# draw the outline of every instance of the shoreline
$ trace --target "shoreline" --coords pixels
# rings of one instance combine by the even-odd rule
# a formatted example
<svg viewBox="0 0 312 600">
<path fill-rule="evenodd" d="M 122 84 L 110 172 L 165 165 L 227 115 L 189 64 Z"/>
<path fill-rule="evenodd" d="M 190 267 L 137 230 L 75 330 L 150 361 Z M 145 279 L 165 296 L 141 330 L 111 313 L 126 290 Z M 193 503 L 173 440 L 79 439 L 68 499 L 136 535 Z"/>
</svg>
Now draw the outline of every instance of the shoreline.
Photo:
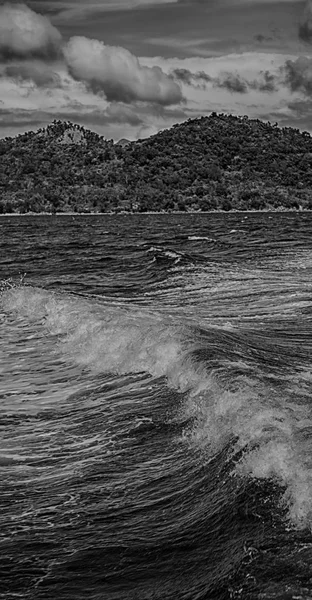
<svg viewBox="0 0 312 600">
<path fill-rule="evenodd" d="M 89 216 L 120 216 L 125 217 L 125 216 L 148 215 L 160 215 L 164 216 L 173 215 L 186 215 L 221 214 L 243 214 L 247 213 L 249 214 L 272 213 L 311 213 L 312 209 L 303 209 L 299 210 L 295 209 L 282 209 L 244 210 L 234 210 L 224 211 L 220 210 L 206 211 L 176 211 L 164 212 L 156 211 L 134 212 L 90 212 L 86 213 L 68 212 L 59 212 L 55 213 L 47 212 L 43 212 L 13 213 L 4 213 L 0 214 L 0 218 L 5 217 L 32 217 L 47 216 L 51 217 L 66 216 L 86 217 Z"/>
</svg>

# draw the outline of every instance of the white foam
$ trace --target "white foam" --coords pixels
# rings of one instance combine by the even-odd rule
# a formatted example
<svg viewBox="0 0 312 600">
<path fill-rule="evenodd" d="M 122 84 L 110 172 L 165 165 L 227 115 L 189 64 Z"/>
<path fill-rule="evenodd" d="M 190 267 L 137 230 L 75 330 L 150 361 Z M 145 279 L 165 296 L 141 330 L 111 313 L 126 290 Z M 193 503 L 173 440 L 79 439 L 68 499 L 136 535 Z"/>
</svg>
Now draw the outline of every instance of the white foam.
<svg viewBox="0 0 312 600">
<path fill-rule="evenodd" d="M 214 386 L 194 398 L 188 398 L 188 415 L 195 417 L 196 425 L 187 435 L 190 442 L 201 446 L 209 456 L 219 451 L 227 444 L 234 441 L 233 454 L 243 451 L 242 458 L 237 462 L 233 474 L 260 479 L 272 479 L 285 488 L 283 502 L 288 508 L 288 517 L 293 526 L 300 528 L 312 528 L 312 466 L 310 458 L 312 454 L 312 440 L 308 433 L 312 423 L 309 413 L 309 407 L 285 401 L 281 398 L 271 397 L 268 389 L 241 376 L 240 387 L 235 393 L 221 388 L 215 379 Z"/>
<path fill-rule="evenodd" d="M 213 238 L 203 236 L 199 236 L 191 235 L 193 236 L 188 236 L 188 240 L 193 241 L 203 240 L 210 241 L 217 241 Z"/>
<path fill-rule="evenodd" d="M 183 391 L 192 388 L 200 383 L 202 376 L 191 363 L 187 366 L 189 349 L 183 347 L 183 328 L 174 326 L 169 320 L 140 309 L 135 310 L 116 305 L 102 305 L 63 294 L 55 294 L 42 290 L 25 286 L 6 291 L 2 297 L 3 308 L 29 320 L 44 322 L 44 326 L 49 333 L 58 336 L 59 349 L 67 359 L 96 372 L 111 372 L 119 374 L 145 371 L 156 377 L 166 376 L 171 385 Z"/>
<path fill-rule="evenodd" d="M 244 452 L 235 469 L 235 475 L 264 479 L 273 478 L 285 487 L 284 501 L 287 505 L 290 522 L 297 527 L 312 527 L 312 444 L 309 429 L 312 425 L 309 406 L 301 398 L 298 404 L 293 398 L 290 378 L 287 384 L 290 390 L 287 397 L 280 397 L 258 379 L 257 374 L 233 376 L 229 373 L 242 372 L 242 363 L 230 364 L 229 360 L 208 372 L 206 364 L 195 359 L 194 350 L 200 346 L 188 325 L 181 323 L 177 325 L 173 319 L 164 315 L 121 305 L 74 297 L 66 294 L 55 294 L 44 290 L 23 286 L 3 291 L 0 307 L 5 311 L 16 313 L 19 318 L 40 324 L 48 335 L 56 336 L 57 348 L 65 360 L 98 373 L 109 372 L 120 374 L 145 371 L 156 377 L 166 377 L 169 385 L 182 392 L 187 392 L 184 408 L 185 416 L 191 417 L 195 424 L 185 432 L 185 441 L 200 447 L 210 457 L 230 442 L 235 442 L 235 451 Z M 297 372 L 294 382 L 295 398 L 300 385 L 300 378 Z M 307 383 L 306 373 L 303 373 L 303 384 Z"/>
<path fill-rule="evenodd" d="M 152 246 L 146 251 L 149 252 L 154 252 L 167 257 L 175 260 L 175 264 L 181 260 L 182 256 L 182 255 L 174 251 L 166 249 L 161 247 L 156 247 Z"/>
</svg>

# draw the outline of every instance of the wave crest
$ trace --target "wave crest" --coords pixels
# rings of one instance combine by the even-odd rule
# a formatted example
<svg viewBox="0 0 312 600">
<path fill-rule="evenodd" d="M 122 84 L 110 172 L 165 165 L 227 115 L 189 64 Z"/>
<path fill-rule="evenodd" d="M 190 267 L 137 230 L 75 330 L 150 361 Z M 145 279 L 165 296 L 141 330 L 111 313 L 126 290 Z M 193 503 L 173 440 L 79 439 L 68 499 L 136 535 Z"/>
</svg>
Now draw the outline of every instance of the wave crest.
<svg viewBox="0 0 312 600">
<path fill-rule="evenodd" d="M 184 328 L 173 324 L 171 320 L 141 309 L 135 309 L 115 304 L 91 303 L 89 299 L 85 299 L 63 294 L 58 294 L 26 286 L 8 290 L 2 294 L 2 305 L 4 310 L 17 313 L 19 317 L 34 321 L 39 321 L 50 334 L 58 336 L 58 347 L 64 356 L 78 364 L 89 368 L 96 372 L 112 372 L 118 374 L 146 371 L 155 377 L 167 377 L 169 384 L 182 392 L 200 385 L 205 371 L 199 364 L 196 368 L 190 358 L 190 350 L 183 338 Z"/>
<path fill-rule="evenodd" d="M 246 357 L 225 359 L 227 338 L 216 329 L 207 337 L 196 334 L 196 329 L 188 324 L 176 323 L 173 318 L 117 303 L 106 303 L 93 299 L 54 293 L 29 286 L 21 286 L 3 291 L 1 299 L 2 310 L 15 313 L 19 318 L 35 322 L 49 335 L 56 336 L 57 348 L 66 360 L 99 373 L 110 372 L 118 374 L 148 372 L 154 377 L 167 377 L 168 385 L 185 394 L 183 416 L 191 419 L 192 426 L 184 431 L 184 440 L 201 448 L 208 459 L 232 441 L 234 454 L 238 457 L 234 471 L 236 475 L 264 479 L 274 479 L 285 488 L 283 500 L 287 504 L 290 521 L 299 528 L 312 525 L 312 467 L 310 460 L 312 449 L 310 432 L 311 422 L 309 405 L 275 391 L 259 376 L 259 367 L 248 363 Z M 222 349 L 218 356 L 211 341 L 213 335 Z M 209 352 L 198 352 L 206 344 L 210 343 Z"/>
</svg>

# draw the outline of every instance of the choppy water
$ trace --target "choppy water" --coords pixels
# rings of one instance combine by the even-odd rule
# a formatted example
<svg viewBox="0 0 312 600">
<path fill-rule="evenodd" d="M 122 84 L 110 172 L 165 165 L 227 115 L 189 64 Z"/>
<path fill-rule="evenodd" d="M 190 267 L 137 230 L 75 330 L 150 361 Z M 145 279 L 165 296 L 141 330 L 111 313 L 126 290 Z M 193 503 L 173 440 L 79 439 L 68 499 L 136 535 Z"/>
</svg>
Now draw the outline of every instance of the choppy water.
<svg viewBox="0 0 312 600">
<path fill-rule="evenodd" d="M 312 598 L 312 359 L 312 214 L 238 214 L 2 217 L 0 221 L 0 276 L 1 284 L 0 315 L 0 598 L 42 600 L 167 600 Z"/>
</svg>

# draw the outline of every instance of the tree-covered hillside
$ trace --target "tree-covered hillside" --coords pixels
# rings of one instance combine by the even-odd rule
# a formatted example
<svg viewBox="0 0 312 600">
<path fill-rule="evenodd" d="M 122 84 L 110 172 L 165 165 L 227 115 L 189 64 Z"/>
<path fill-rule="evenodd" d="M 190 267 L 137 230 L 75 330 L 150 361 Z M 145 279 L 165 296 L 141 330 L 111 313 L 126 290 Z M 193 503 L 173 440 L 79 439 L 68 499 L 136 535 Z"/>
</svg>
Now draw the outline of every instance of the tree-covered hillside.
<svg viewBox="0 0 312 600">
<path fill-rule="evenodd" d="M 56 121 L 45 129 L 11 138 L 0 139 L 0 212 L 78 212 L 199 210 L 312 209 L 312 138 L 309 133 L 290 128 L 280 128 L 276 125 L 242 117 L 214 113 L 209 117 L 198 118 L 175 126 L 148 139 L 130 143 L 115 143 L 72 123 Z"/>
</svg>

